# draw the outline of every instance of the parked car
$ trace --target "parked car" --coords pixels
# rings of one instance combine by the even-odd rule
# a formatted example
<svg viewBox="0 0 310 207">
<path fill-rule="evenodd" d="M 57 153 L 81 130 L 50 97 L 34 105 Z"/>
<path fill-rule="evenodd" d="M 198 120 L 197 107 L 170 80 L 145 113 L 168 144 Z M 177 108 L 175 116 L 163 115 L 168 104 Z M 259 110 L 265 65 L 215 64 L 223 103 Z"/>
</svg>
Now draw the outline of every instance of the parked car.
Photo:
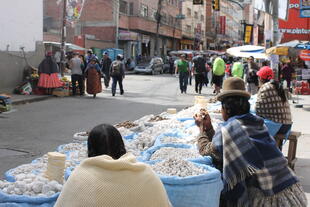
<svg viewBox="0 0 310 207">
<path fill-rule="evenodd" d="M 163 73 L 163 69 L 164 63 L 162 59 L 163 58 L 155 57 L 153 58 L 152 58 L 150 62 L 140 63 L 134 68 L 134 72 L 137 73 L 145 73 L 150 74 Z"/>
</svg>

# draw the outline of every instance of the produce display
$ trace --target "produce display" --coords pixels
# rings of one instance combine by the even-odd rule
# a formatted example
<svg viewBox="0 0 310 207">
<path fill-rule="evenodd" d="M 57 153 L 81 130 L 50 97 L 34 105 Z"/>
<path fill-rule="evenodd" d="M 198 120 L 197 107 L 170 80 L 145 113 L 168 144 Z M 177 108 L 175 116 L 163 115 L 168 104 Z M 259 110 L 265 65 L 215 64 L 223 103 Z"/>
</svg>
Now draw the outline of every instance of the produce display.
<svg viewBox="0 0 310 207">
<path fill-rule="evenodd" d="M 207 170 L 192 163 L 192 162 L 180 159 L 173 158 L 169 158 L 169 159 L 159 162 L 153 165 L 151 165 L 152 168 L 158 175 L 173 176 L 185 177 L 190 176 L 195 176 L 208 173 L 208 171 Z"/>
<path fill-rule="evenodd" d="M 188 147 L 162 147 L 153 152 L 148 159 L 154 163 L 150 166 L 158 175 L 171 176 L 177 176 L 183 178 L 190 176 L 196 176 L 204 174 L 212 180 L 209 174 L 209 169 L 217 170 L 211 167 L 204 168 L 191 161 L 202 158 L 196 147 L 197 137 L 199 134 L 199 129 L 195 124 L 192 116 L 200 111 L 201 105 L 197 104 L 192 107 L 189 107 L 175 114 L 166 112 L 158 115 L 147 115 L 135 121 L 126 121 L 115 125 L 123 137 L 127 151 L 133 153 L 139 161 L 146 162 L 148 161 L 143 159 L 143 153 L 155 146 L 159 144 L 168 144 L 185 145 Z M 31 163 L 19 166 L 8 171 L 5 175 L 6 181 L 0 181 L 0 194 L 29 196 L 30 200 L 34 198 L 50 198 L 57 199 L 57 193 L 61 191 L 62 185 L 71 173 L 81 162 L 87 158 L 87 139 L 90 132 L 79 132 L 74 134 L 72 143 L 59 146 L 56 153 L 48 153 L 36 159 Z M 212 124 L 216 127 L 221 121 L 220 117 L 211 115 L 219 108 L 214 108 L 213 111 L 208 109 L 212 120 Z M 220 173 L 218 172 L 219 181 L 220 183 Z M 221 189 L 221 185 L 217 188 Z M 170 190 L 167 190 L 169 195 Z M 192 184 L 191 187 L 196 186 Z M 53 206 L 49 204 L 46 206 Z"/>
<path fill-rule="evenodd" d="M 130 121 L 126 121 L 115 125 L 115 127 L 120 128 L 118 127 L 123 127 L 128 129 L 138 126 L 138 125 Z"/>
</svg>

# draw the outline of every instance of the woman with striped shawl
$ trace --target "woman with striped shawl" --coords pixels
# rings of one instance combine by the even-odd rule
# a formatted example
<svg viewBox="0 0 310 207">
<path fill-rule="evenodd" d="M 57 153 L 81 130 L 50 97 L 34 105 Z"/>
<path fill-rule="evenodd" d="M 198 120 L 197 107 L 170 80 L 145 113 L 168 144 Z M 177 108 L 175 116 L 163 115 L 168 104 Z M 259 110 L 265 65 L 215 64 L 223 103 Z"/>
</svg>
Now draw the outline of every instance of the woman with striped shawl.
<svg viewBox="0 0 310 207">
<path fill-rule="evenodd" d="M 222 102 L 222 116 L 225 122 L 215 131 L 212 126 L 210 117 L 206 111 L 202 111 L 194 116 L 197 126 L 199 126 L 201 134 L 198 139 L 198 146 L 200 154 L 205 156 L 209 155 L 213 157 L 215 166 L 222 171 L 222 176 L 224 184 L 224 188 L 221 198 L 221 206 L 230 207 L 307 207 L 307 200 L 297 177 L 292 170 L 288 168 L 287 161 L 276 145 L 274 138 L 268 132 L 263 119 L 250 113 L 250 105 L 248 101 L 250 94 L 245 91 L 245 84 L 243 80 L 239 78 L 234 77 L 225 80 L 222 93 L 217 96 L 218 100 Z"/>
</svg>

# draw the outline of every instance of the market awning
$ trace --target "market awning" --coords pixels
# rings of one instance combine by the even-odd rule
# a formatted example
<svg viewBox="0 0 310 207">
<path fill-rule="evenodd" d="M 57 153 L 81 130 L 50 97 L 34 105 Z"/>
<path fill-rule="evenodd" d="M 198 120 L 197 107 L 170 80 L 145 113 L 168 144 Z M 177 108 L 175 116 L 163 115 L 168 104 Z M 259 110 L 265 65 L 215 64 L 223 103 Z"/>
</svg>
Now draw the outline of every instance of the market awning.
<svg viewBox="0 0 310 207">
<path fill-rule="evenodd" d="M 243 45 L 245 46 L 234 47 L 227 49 L 226 52 L 230 55 L 237 57 L 248 58 L 252 56 L 256 59 L 267 59 L 267 55 L 264 52 L 265 48 L 261 46 L 247 45 Z"/>
<path fill-rule="evenodd" d="M 73 50 L 87 50 L 87 49 L 71 43 L 66 43 L 65 46 L 70 49 Z M 43 44 L 48 44 L 53 45 L 59 47 L 61 46 L 61 43 L 60 42 L 44 41 L 43 40 Z"/>
<path fill-rule="evenodd" d="M 289 47 L 283 46 L 274 46 L 276 47 L 272 47 L 266 50 L 266 54 L 271 55 L 271 54 L 282 55 L 287 56 L 289 53 Z"/>
</svg>

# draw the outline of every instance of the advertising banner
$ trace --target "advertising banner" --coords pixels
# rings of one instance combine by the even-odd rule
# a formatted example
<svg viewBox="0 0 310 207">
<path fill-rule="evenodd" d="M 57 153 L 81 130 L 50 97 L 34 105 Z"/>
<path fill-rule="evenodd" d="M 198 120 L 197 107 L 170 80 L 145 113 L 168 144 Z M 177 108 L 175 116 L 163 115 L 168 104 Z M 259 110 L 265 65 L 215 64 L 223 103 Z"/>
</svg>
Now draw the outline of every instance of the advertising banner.
<svg viewBox="0 0 310 207">
<path fill-rule="evenodd" d="M 247 44 L 251 43 L 253 34 L 253 25 L 246 24 L 244 30 L 244 42 Z"/>
<path fill-rule="evenodd" d="M 225 35 L 226 33 L 226 16 L 220 16 L 220 34 Z"/>
<path fill-rule="evenodd" d="M 73 23 L 79 20 L 80 17 L 82 12 L 85 1 L 86 0 L 68 0 L 67 3 L 67 22 L 72 24 Z"/>
<path fill-rule="evenodd" d="M 125 30 L 119 30 L 119 40 L 135 41 L 139 40 L 138 39 L 138 35 L 139 37 L 138 33 Z"/>
<path fill-rule="evenodd" d="M 294 40 L 309 40 L 310 38 L 310 27 L 309 29 L 310 23 L 310 18 L 301 18 L 300 15 L 300 0 L 290 0 L 288 20 L 287 21 L 281 20 L 279 20 L 279 29 L 282 34 L 283 32 L 283 35 L 282 42 L 286 42 Z"/>
</svg>

